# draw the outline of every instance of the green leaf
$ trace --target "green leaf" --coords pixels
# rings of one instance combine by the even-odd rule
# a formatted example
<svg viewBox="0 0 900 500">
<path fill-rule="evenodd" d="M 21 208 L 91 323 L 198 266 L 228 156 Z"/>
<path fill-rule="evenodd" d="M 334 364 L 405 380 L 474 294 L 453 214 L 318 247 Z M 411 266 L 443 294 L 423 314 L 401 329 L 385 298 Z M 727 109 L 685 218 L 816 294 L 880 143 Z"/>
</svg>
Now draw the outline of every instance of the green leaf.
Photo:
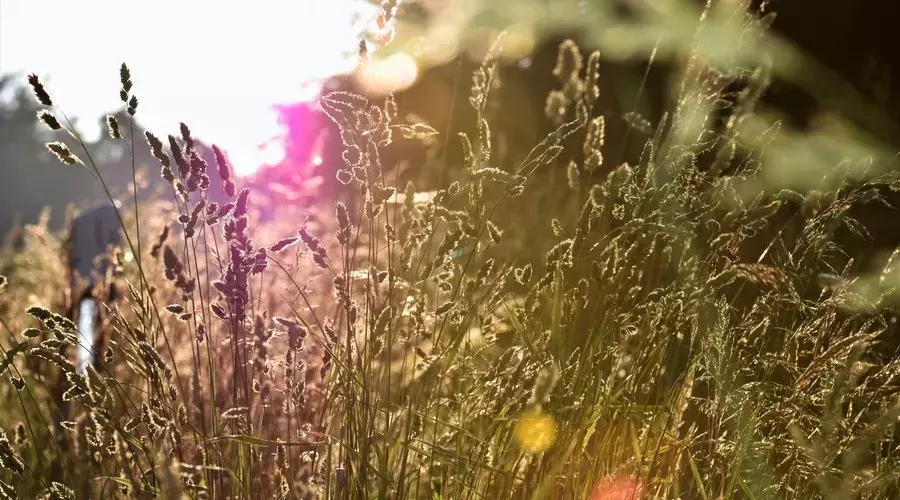
<svg viewBox="0 0 900 500">
<path fill-rule="evenodd" d="M 695 483 L 701 495 L 704 500 L 708 500 L 709 498 L 704 486 L 698 469 L 693 457 L 688 457 L 691 469 Z"/>
</svg>

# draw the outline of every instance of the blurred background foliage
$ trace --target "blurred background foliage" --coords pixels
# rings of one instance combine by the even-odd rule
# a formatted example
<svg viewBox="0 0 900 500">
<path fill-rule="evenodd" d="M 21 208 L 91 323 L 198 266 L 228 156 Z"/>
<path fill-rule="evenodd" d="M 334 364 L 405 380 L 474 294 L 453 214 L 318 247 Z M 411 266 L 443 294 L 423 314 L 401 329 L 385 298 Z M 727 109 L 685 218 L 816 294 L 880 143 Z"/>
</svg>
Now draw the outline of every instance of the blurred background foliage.
<svg viewBox="0 0 900 500">
<path fill-rule="evenodd" d="M 575 39 L 585 52 L 601 50 L 601 92 L 593 114 L 606 116 L 605 168 L 610 169 L 639 154 L 649 134 L 670 108 L 691 65 L 707 65 L 735 78 L 734 92 L 747 88 L 753 79 L 766 86 L 759 112 L 730 131 L 736 155 L 759 146 L 758 140 L 768 140 L 765 158 L 767 188 L 807 190 L 829 187 L 847 175 L 863 175 L 859 167 L 865 157 L 866 176 L 896 167 L 900 102 L 897 80 L 890 77 L 900 63 L 900 38 L 893 29 L 900 20 L 900 3 L 876 1 L 721 1 L 559 0 L 414 0 L 398 4 L 396 39 L 373 56 L 384 59 L 399 51 L 413 55 L 420 69 L 418 80 L 396 95 L 402 111 L 443 131 L 439 142 L 428 147 L 397 152 L 395 160 L 404 159 L 399 185 L 413 179 L 421 190 L 440 185 L 462 164 L 457 133 L 473 126 L 474 114 L 467 102 L 470 75 L 498 33 L 505 32 L 498 84 L 503 84 L 489 110 L 497 150 L 493 160 L 506 169 L 525 156 L 531 146 L 554 127 L 541 111 L 548 92 L 560 87 L 551 72 L 556 62 L 556 47 L 565 37 Z M 81 172 L 56 166 L 43 147 L 44 133 L 34 123 L 35 104 L 23 89 L 24 75 L 5 75 L 0 82 L 0 166 L 7 175 L 0 188 L 0 233 L 7 234 L 20 222 L 34 222 L 43 208 L 50 207 L 50 228 L 61 228 L 67 204 L 90 205 L 101 196 L 96 185 Z M 280 164 L 262 170 L 247 182 L 281 200 L 301 206 L 315 200 L 315 193 L 329 189 L 339 157 L 337 134 L 315 134 L 317 144 L 290 141 L 292 137 L 310 137 L 309 129 L 322 127 L 320 113 L 305 103 L 278 109 L 286 129 L 287 155 Z M 126 190 L 130 180 L 128 144 L 101 139 L 90 147 L 115 187 Z M 894 247 L 900 240 L 890 223 L 897 213 L 879 204 L 856 214 L 870 231 L 875 244 L 858 245 L 863 253 Z M 546 197 L 525 216 L 553 217 L 554 209 L 566 202 L 564 157 L 559 168 L 542 174 L 547 182 Z M 137 165 L 147 167 L 142 187 L 158 188 L 159 179 L 145 143 L 136 145 Z M 326 88 L 366 90 L 356 74 L 330 81 Z M 309 163 L 312 153 L 324 148 L 325 161 L 317 173 Z M 733 103 L 691 103 L 714 107 Z M 774 139 L 763 131 L 779 129 Z M 711 124 L 695 124 L 698 131 Z"/>
</svg>

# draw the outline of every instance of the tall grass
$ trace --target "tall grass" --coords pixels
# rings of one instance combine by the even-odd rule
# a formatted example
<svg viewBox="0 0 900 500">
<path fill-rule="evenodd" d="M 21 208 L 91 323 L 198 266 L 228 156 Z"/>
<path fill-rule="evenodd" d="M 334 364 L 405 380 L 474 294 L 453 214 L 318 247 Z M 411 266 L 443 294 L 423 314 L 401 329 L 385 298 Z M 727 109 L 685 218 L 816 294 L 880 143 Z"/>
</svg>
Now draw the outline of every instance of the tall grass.
<svg viewBox="0 0 900 500">
<path fill-rule="evenodd" d="M 554 73 L 561 85 L 542 105 L 556 128 L 510 171 L 498 169 L 486 108 L 496 90 L 498 45 L 471 77 L 470 102 L 477 120 L 459 137 L 465 160 L 446 187 L 426 192 L 407 182 L 381 156 L 402 141 L 417 141 L 439 133 L 427 125 L 404 123 L 393 97 L 377 102 L 349 92 L 328 93 L 319 102 L 339 130 L 344 149 L 336 199 L 305 214 L 286 207 L 275 223 L 256 225 L 256 194 L 235 187 L 227 157 L 217 149 L 215 171 L 202 160 L 187 125 L 164 141 L 149 133 L 145 137 L 171 190 L 169 197 L 119 213 L 127 248 L 112 250 L 109 274 L 97 278 L 97 289 L 124 282 L 124 298 L 104 302 L 97 364 L 80 373 L 69 359 L 78 331 L 57 291 L 63 270 L 61 241 L 41 224 L 29 226 L 19 246 L 3 250 L 3 356 L 2 409 L 9 436 L 0 438 L 1 490 L 6 497 L 99 498 L 127 497 L 256 498 L 887 498 L 898 494 L 898 360 L 882 346 L 896 298 L 897 253 L 877 277 L 857 278 L 836 240 L 838 230 L 865 231 L 849 214 L 854 205 L 881 200 L 883 191 L 899 186 L 897 175 L 862 163 L 873 175 L 839 178 L 819 190 L 769 192 L 760 188 L 773 129 L 738 147 L 737 125 L 752 120 L 768 81 L 758 68 L 727 74 L 695 58 L 684 72 L 675 105 L 655 126 L 632 114 L 633 134 L 646 140 L 642 153 L 623 165 L 605 165 L 604 117 L 595 114 L 600 57 L 562 43 Z M 83 143 L 35 76 L 29 80 L 44 109 L 41 120 L 66 138 L 47 146 L 66 164 L 84 168 L 102 184 L 102 170 L 76 148 Z M 549 169 L 567 173 L 566 199 L 551 219 L 531 216 Z M 506 237 L 540 225 L 554 236 L 532 242 L 538 252 L 523 252 Z M 122 99 L 133 116 L 138 107 L 127 66 L 122 65 Z M 210 183 L 221 182 L 230 201 L 217 205 L 206 193 Z M 138 144 L 137 139 L 110 117 L 110 136 Z"/>
</svg>

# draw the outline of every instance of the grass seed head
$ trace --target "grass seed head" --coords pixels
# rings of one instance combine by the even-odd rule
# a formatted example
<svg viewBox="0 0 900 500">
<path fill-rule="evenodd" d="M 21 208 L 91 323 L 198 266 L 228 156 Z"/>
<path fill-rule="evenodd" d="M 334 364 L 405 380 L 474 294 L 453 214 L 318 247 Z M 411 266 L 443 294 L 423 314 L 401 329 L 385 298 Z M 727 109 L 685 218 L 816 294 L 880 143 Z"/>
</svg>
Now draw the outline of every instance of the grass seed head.
<svg viewBox="0 0 900 500">
<path fill-rule="evenodd" d="M 60 124 L 52 113 L 46 110 L 41 110 L 37 112 L 38 119 L 46 124 L 51 130 L 60 130 L 61 126 Z"/>
<path fill-rule="evenodd" d="M 49 142 L 45 144 L 46 148 L 63 163 L 69 165 L 82 164 L 81 160 L 71 152 L 66 144 L 56 141 L 58 142 Z"/>
<path fill-rule="evenodd" d="M 112 139 L 123 139 L 119 126 L 118 121 L 113 115 L 110 114 L 106 116 L 107 127 L 109 135 Z"/>
<path fill-rule="evenodd" d="M 27 79 L 38 102 L 43 105 L 52 107 L 53 103 L 49 95 L 46 91 L 38 76 L 33 73 L 28 75 Z"/>
</svg>

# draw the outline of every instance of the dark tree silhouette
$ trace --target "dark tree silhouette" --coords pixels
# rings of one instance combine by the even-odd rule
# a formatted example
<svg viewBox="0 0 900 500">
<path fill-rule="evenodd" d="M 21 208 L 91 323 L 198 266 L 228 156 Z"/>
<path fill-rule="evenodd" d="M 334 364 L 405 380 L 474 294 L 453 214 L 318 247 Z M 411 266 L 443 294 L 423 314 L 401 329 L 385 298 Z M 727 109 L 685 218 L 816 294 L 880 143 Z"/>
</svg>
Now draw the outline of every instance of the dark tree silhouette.
<svg viewBox="0 0 900 500">
<path fill-rule="evenodd" d="M 57 228 L 62 226 L 67 205 L 84 206 L 105 199 L 105 195 L 90 174 L 79 165 L 63 165 L 46 150 L 44 142 L 60 140 L 66 143 L 75 154 L 87 162 L 87 156 L 80 146 L 60 131 L 51 131 L 37 120 L 36 113 L 42 108 L 35 100 L 22 75 L 8 75 L 0 78 L 0 95 L 9 97 L 0 101 L 0 170 L 2 177 L 0 184 L 0 235 L 6 235 L 14 226 L 16 219 L 23 223 L 34 222 L 45 207 L 50 209 L 50 227 Z M 130 117 L 124 111 L 115 113 L 125 136 L 124 141 L 110 139 L 105 133 L 96 141 L 87 144 L 88 152 L 97 163 L 108 185 L 122 195 L 123 201 L 129 201 L 124 191 L 131 183 Z M 158 185 L 159 174 L 156 160 L 151 157 L 139 123 L 134 123 L 135 160 L 138 168 L 146 168 L 147 187 Z M 104 131 L 106 127 L 105 117 L 98 117 Z M 78 119 L 72 117 L 73 125 L 77 126 Z M 67 125 L 60 115 L 62 125 Z"/>
</svg>

